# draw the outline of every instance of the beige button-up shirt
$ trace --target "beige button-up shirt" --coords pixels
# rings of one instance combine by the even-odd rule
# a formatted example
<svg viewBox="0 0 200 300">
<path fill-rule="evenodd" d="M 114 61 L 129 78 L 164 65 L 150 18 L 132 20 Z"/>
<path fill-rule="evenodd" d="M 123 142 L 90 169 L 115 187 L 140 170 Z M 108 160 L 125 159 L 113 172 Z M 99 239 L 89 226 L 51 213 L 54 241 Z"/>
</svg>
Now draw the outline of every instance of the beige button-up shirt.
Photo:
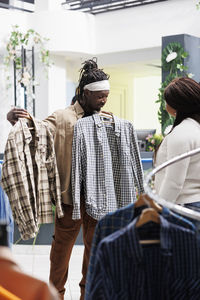
<svg viewBox="0 0 200 300">
<path fill-rule="evenodd" d="M 71 178 L 72 153 L 72 146 L 74 127 L 78 119 L 83 118 L 84 112 L 82 108 L 78 102 L 74 103 L 76 104 L 70 106 L 65 109 L 56 111 L 50 116 L 46 119 L 44 121 L 50 129 L 54 137 L 55 150 L 56 154 L 57 164 L 60 180 L 61 190 L 61 198 L 63 203 L 68 204 L 72 204 Z"/>
</svg>

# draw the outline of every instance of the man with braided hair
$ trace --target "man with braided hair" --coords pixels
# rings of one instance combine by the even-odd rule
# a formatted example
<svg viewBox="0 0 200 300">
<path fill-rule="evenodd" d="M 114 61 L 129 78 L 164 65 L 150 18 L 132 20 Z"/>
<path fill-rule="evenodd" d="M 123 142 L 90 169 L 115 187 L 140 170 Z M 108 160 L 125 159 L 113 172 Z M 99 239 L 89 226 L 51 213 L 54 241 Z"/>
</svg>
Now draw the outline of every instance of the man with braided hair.
<svg viewBox="0 0 200 300">
<path fill-rule="evenodd" d="M 71 175 L 72 144 L 73 136 L 73 129 L 78 119 L 99 112 L 106 102 L 109 94 L 109 76 L 100 69 L 99 69 L 96 61 L 94 58 L 84 62 L 83 67 L 80 71 L 79 85 L 77 91 L 77 100 L 74 105 L 71 105 L 65 109 L 56 111 L 44 120 L 50 129 L 53 135 L 55 143 L 55 148 L 58 170 L 60 179 L 64 217 L 55 219 L 55 232 L 53 239 L 50 256 L 50 280 L 55 286 L 59 292 L 62 300 L 64 298 L 65 288 L 64 288 L 68 275 L 68 269 L 71 252 L 82 224 L 83 238 L 85 247 L 84 252 L 82 268 L 82 279 L 80 283 L 81 293 L 80 300 L 84 299 L 86 276 L 89 260 L 89 255 L 94 232 L 97 221 L 91 217 L 86 212 L 84 202 L 84 194 L 81 195 L 81 220 L 72 220 L 72 202 L 71 183 L 70 179 Z M 14 125 L 20 117 L 27 117 L 28 113 L 25 109 L 14 108 L 8 113 L 7 118 L 10 123 Z"/>
</svg>

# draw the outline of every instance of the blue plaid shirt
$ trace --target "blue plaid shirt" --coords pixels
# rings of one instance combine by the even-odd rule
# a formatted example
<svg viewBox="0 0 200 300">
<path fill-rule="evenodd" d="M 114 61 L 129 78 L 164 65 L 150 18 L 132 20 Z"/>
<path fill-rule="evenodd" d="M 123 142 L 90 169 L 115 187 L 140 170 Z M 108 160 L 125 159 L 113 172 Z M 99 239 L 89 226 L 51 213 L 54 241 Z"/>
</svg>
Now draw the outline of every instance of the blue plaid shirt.
<svg viewBox="0 0 200 300">
<path fill-rule="evenodd" d="M 88 269 L 87 274 L 86 286 L 85 295 L 85 300 L 91 299 L 89 298 L 91 287 L 91 278 L 94 271 L 94 266 L 96 259 L 96 253 L 98 245 L 102 239 L 113 233 L 118 230 L 126 226 L 133 220 L 135 216 L 139 215 L 141 211 L 144 207 L 134 209 L 134 205 L 133 203 L 114 212 L 108 214 L 100 220 L 97 224 L 94 235 L 93 240 L 92 247 L 90 253 L 90 260 Z M 192 230 L 196 230 L 194 224 L 183 217 L 171 212 L 168 208 L 163 208 L 162 215 L 169 221 L 173 223 L 184 227 Z"/>
<path fill-rule="evenodd" d="M 98 247 L 97 252 L 95 265 L 91 279 L 91 286 L 90 293 L 87 299 L 94 300 L 120 300 L 124 299 L 129 300 L 135 299 L 140 300 L 180 299 L 191 300 L 195 300 L 200 299 L 200 269 L 199 250 L 195 232 L 169 222 L 161 216 L 161 224 L 151 223 L 152 228 L 159 230 L 160 240 L 160 244 L 142 245 L 139 242 L 139 230 L 135 226 L 137 218 L 126 227 L 110 235 L 101 241 Z M 149 231 L 149 226 L 146 226 L 146 230 Z"/>
</svg>

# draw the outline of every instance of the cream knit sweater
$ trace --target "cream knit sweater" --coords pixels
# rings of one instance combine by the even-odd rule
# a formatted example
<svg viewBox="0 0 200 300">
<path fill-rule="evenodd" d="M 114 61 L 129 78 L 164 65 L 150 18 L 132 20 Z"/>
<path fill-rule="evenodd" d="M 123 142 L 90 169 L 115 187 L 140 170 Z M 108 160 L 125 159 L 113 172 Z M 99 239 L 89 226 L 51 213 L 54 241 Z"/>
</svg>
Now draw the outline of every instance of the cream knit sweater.
<svg viewBox="0 0 200 300">
<path fill-rule="evenodd" d="M 189 203 L 196 202 L 200 201 L 200 154 L 185 159 L 181 161 L 167 167 L 155 175 L 155 189 L 158 194 L 165 200 L 179 204 Z M 165 137 L 157 153 L 156 162 L 156 166 L 157 166 L 170 159 L 178 155 L 200 147 L 200 124 L 191 118 L 188 118 L 184 120 L 177 126 L 174 129 L 170 134 Z"/>
</svg>

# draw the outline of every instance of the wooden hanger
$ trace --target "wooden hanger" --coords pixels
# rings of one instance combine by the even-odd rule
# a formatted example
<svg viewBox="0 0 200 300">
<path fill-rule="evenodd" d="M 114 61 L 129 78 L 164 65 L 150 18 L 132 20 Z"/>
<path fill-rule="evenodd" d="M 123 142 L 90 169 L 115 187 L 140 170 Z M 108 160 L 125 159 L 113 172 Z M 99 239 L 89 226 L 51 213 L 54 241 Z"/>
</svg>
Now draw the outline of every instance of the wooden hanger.
<svg viewBox="0 0 200 300">
<path fill-rule="evenodd" d="M 163 212 L 162 211 L 162 207 L 159 205 L 152 199 L 146 194 L 141 194 L 137 200 L 134 204 L 134 208 L 136 207 L 140 207 L 146 205 L 150 207 L 143 210 L 136 224 L 136 227 L 139 227 L 147 223 L 152 221 L 153 222 L 160 224 L 160 217 L 159 213 Z M 155 244 L 160 243 L 160 240 L 156 239 L 154 240 L 140 240 L 140 244 Z"/>
<path fill-rule="evenodd" d="M 151 208 L 147 208 L 145 209 L 144 209 L 139 217 L 139 218 L 136 224 L 136 227 L 139 227 L 147 223 L 152 221 L 152 222 L 160 224 L 160 216 L 159 214 L 155 209 Z"/>
<path fill-rule="evenodd" d="M 29 115 L 25 118 L 32 120 L 32 118 L 30 114 L 27 114 Z"/>
<path fill-rule="evenodd" d="M 137 200 L 134 204 L 134 208 L 135 208 L 147 205 L 150 209 L 150 207 L 154 209 L 158 212 L 161 213 L 162 211 L 162 207 L 158 204 L 146 194 L 140 194 L 139 198 Z"/>
<path fill-rule="evenodd" d="M 31 130 L 35 130 L 35 127 L 29 127 L 30 124 L 29 120 L 31 120 L 32 121 L 31 124 L 33 124 L 33 121 L 32 117 L 29 113 L 27 117 L 25 117 L 27 120 L 28 129 Z"/>
<path fill-rule="evenodd" d="M 160 217 L 159 212 L 152 208 L 147 208 L 143 210 L 139 218 L 136 223 L 136 228 L 140 227 L 149 222 L 153 222 L 159 224 L 160 224 Z M 150 240 L 140 240 L 140 244 L 156 244 L 160 243 L 160 240 L 156 239 L 152 239 Z"/>
<path fill-rule="evenodd" d="M 111 112 L 101 111 L 100 111 L 99 115 L 102 116 L 104 116 L 108 118 L 112 118 L 113 120 L 113 114 Z"/>
<path fill-rule="evenodd" d="M 107 123 L 110 124 L 114 123 L 113 118 L 113 114 L 108 112 L 102 111 L 99 113 L 99 116 L 108 119 L 106 120 L 102 120 L 103 123 Z"/>
</svg>

